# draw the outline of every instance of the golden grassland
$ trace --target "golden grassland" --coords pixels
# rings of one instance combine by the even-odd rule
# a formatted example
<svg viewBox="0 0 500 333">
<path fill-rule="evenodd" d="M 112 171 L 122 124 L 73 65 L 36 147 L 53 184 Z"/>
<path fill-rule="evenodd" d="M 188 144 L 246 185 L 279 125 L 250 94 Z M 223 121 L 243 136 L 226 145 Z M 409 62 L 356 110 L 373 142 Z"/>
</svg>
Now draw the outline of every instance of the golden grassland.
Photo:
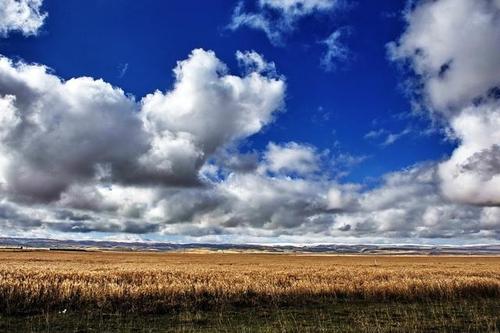
<svg viewBox="0 0 500 333">
<path fill-rule="evenodd" d="M 0 251 L 0 312 L 6 314 L 51 312 L 64 309 L 112 312 L 161 313 L 173 310 L 199 310 L 228 306 L 237 307 L 279 305 L 298 305 L 323 304 L 346 300 L 393 301 L 423 301 L 498 298 L 500 294 L 500 257 L 470 256 L 356 256 L 261 254 L 93 252 L 14 251 Z"/>
</svg>

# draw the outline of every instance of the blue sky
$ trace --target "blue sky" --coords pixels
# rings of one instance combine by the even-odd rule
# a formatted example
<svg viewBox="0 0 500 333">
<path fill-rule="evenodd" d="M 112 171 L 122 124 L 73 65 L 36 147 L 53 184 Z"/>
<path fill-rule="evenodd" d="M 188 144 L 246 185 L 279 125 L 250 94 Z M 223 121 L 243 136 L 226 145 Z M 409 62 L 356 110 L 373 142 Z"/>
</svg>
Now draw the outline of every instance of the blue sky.
<svg viewBox="0 0 500 333">
<path fill-rule="evenodd" d="M 500 86 L 499 48 L 490 45 L 500 39 L 498 20 L 490 19 L 489 14 L 500 11 L 498 2 L 464 0 L 416 1 L 279 0 L 199 1 L 6 0 L 0 3 L 0 15 L 4 15 L 0 52 L 6 62 L 0 76 L 0 95 L 5 101 L 3 108 L 27 121 L 38 111 L 46 123 L 16 146 L 6 140 L 1 148 L 5 155 L 0 221 L 16 235 L 71 237 L 75 238 L 132 237 L 187 241 L 286 242 L 385 241 L 434 242 L 498 240 L 500 198 L 496 188 L 500 171 L 497 164 L 498 102 L 489 92 Z M 483 66 L 477 65 L 468 49 L 457 47 L 458 32 L 450 28 L 454 24 L 468 24 L 465 10 L 487 19 L 481 24 L 474 21 L 465 33 L 468 37 L 484 34 L 473 47 L 483 48 Z M 264 88 L 244 87 L 253 98 L 226 100 L 228 92 L 211 91 L 210 85 L 224 82 L 230 73 L 244 80 L 253 77 Z M 196 80 L 206 80 L 195 68 L 204 61 L 226 64 L 225 73 L 204 85 L 188 81 L 191 66 Z M 92 88 L 99 92 L 88 101 L 78 96 L 67 100 L 60 96 L 75 77 L 81 94 Z M 145 158 L 158 165 L 168 164 L 172 174 L 140 169 Z M 194 146 L 193 155 L 176 160 L 189 149 L 172 152 L 184 139 Z M 42 77 L 23 73 L 22 66 L 45 67 Z M 113 202 L 103 208 L 90 202 L 82 193 L 92 193 L 103 202 Z M 338 38 L 332 40 L 331 58 L 324 59 L 329 49 L 325 41 L 337 31 Z M 140 153 L 157 138 L 161 148 Z M 119 90 L 111 101 L 105 83 Z M 241 171 L 242 160 L 254 165 L 251 172 Z M 220 96 L 222 112 L 209 108 Z M 41 94 L 36 101 L 22 102 L 24 96 Z M 15 82 L 25 82 L 29 92 L 13 87 Z M 156 128 L 157 133 L 141 133 L 140 126 Z M 182 112 L 192 113 L 191 123 L 183 123 Z M 102 115 L 111 119 L 111 124 L 98 125 Z M 20 220 L 29 215 L 33 217 L 28 228 Z M 66 120 L 73 107 L 80 116 Z M 258 118 L 245 118 L 244 112 L 254 112 Z M 243 116 L 228 124 L 225 120 L 239 114 Z M 265 69 L 255 70 L 259 60 L 266 64 Z M 476 124 L 485 128 L 477 130 L 462 124 Z M 59 150 L 67 149 L 76 151 L 69 157 Z M 275 205 L 284 208 L 283 213 L 273 213 Z M 238 60 L 234 54 L 251 50 Z M 82 77 L 90 77 L 93 83 L 84 83 Z M 182 73 L 176 77 L 172 72 L 175 67 Z M 421 195 L 429 200 L 418 204 Z M 481 138 L 480 133 L 487 133 L 490 139 Z M 253 193 L 250 200 L 241 193 Z M 463 87 L 464 80 L 475 83 Z"/>
</svg>

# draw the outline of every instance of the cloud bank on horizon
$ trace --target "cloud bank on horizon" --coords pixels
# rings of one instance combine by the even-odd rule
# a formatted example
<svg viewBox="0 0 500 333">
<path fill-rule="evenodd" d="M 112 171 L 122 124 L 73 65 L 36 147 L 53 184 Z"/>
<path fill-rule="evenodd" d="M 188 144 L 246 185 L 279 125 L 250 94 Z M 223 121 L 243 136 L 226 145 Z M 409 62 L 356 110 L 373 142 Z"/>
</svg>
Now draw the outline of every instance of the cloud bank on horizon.
<svg viewBox="0 0 500 333">
<path fill-rule="evenodd" d="M 500 240 L 500 0 L 439 0 L 411 2 L 403 15 L 406 25 L 399 38 L 387 45 L 388 60 L 404 66 L 409 73 L 408 92 L 416 105 L 445 129 L 449 139 L 457 141 L 455 151 L 443 160 L 423 162 L 383 175 L 376 186 L 343 181 L 333 174 L 333 166 L 342 162 L 339 156 L 303 142 L 269 143 L 263 151 L 240 149 L 241 143 L 275 123 L 286 109 L 287 79 L 279 73 L 279 66 L 255 51 L 235 51 L 240 73 L 236 74 L 211 50 L 195 49 L 173 68 L 174 82 L 169 90 L 156 90 L 139 99 L 101 79 L 80 76 L 65 81 L 46 66 L 0 56 L 0 233 L 13 236 L 104 237 L 110 234 L 134 234 L 167 239 L 174 236 L 182 241 L 287 242 L 381 241 L 414 240 L 425 242 L 433 239 Z M 330 0 L 258 0 L 253 12 L 247 12 L 243 2 L 238 4 L 231 19 L 231 30 L 246 26 L 264 31 L 271 42 L 277 45 L 286 42 L 284 36 L 298 29 L 301 17 L 335 11 L 341 2 Z M 36 35 L 48 15 L 41 10 L 42 0 L 0 0 L 0 34 L 6 38 L 11 34 Z M 341 32 L 333 32 L 324 42 L 328 48 L 323 65 L 328 71 L 336 60 L 347 57 L 348 49 L 337 43 Z"/>
</svg>

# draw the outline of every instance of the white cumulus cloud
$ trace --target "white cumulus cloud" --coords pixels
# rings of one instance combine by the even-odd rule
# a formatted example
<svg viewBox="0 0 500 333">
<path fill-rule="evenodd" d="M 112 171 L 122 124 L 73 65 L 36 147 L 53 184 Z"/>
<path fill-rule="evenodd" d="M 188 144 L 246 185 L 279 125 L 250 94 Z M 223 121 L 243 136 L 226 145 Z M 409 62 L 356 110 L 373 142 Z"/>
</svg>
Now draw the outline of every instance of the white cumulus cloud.
<svg viewBox="0 0 500 333">
<path fill-rule="evenodd" d="M 320 164 L 319 158 L 314 147 L 291 142 L 284 145 L 278 145 L 271 142 L 268 145 L 264 157 L 267 164 L 266 169 L 275 173 L 296 173 L 301 175 L 305 175 L 319 171 L 320 167 L 319 162 Z"/>
<path fill-rule="evenodd" d="M 393 60 L 405 61 L 409 64 L 422 88 L 418 93 L 426 106 L 449 126 L 452 137 L 458 140 L 458 146 L 449 159 L 440 165 L 439 172 L 442 184 L 441 189 L 448 198 L 461 202 L 482 205 L 500 205 L 500 166 L 498 162 L 498 147 L 500 136 L 500 2 L 488 0 L 438 0 L 436 1 L 419 1 L 406 12 L 407 28 L 398 41 L 389 45 L 389 52 Z"/>
<path fill-rule="evenodd" d="M 282 107 L 286 83 L 280 78 L 266 76 L 257 71 L 250 71 L 242 77 L 229 74 L 224 64 L 210 51 L 196 49 L 187 60 L 179 62 L 175 70 L 176 82 L 172 90 L 163 93 L 158 91 L 145 97 L 139 102 L 121 90 L 101 80 L 85 77 L 64 81 L 49 72 L 46 67 L 34 64 L 15 63 L 4 57 L 0 58 L 0 101 L 2 122 L 0 126 L 2 159 L 0 164 L 3 182 L 1 189 L 20 199 L 46 202 L 56 200 L 73 184 L 104 181 L 131 184 L 193 185 L 198 182 L 198 172 L 206 160 L 220 148 L 258 132 L 273 119 L 273 113 Z"/>
<path fill-rule="evenodd" d="M 6 37 L 11 32 L 15 31 L 20 32 L 25 36 L 36 35 L 43 24 L 48 14 L 42 12 L 41 7 L 44 0 L 0 0 L 0 36 Z"/>
</svg>

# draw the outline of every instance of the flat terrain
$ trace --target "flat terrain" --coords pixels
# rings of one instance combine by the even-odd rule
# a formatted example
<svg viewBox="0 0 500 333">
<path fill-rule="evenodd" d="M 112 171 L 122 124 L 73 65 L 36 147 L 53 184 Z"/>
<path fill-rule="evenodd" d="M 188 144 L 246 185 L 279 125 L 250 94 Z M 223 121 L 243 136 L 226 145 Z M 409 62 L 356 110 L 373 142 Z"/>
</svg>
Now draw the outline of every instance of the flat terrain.
<svg viewBox="0 0 500 333">
<path fill-rule="evenodd" d="M 209 331 L 245 331 L 245 327 L 255 328 L 251 331 L 355 331 L 444 331 L 447 326 L 452 331 L 497 332 L 500 325 L 500 257 L 472 256 L 361 256 L 258 254 L 94 252 L 18 251 L 0 251 L 0 326 L 0 330 L 43 331 L 52 327 L 79 323 L 91 331 L 138 331 L 164 332 L 167 321 L 170 331 L 187 331 L 197 328 Z M 108 328 L 99 327 L 99 323 Z"/>
</svg>

